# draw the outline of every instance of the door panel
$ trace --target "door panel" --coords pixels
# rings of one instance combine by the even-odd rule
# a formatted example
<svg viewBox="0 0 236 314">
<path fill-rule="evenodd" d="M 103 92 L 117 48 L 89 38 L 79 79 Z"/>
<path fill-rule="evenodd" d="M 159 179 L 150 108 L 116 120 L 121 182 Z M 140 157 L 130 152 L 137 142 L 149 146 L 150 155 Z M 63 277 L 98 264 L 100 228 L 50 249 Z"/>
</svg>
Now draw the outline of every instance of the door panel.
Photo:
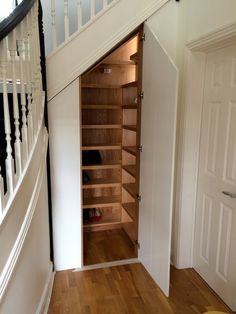
<svg viewBox="0 0 236 314">
<path fill-rule="evenodd" d="M 195 237 L 194 244 L 194 267 L 206 281 L 232 309 L 236 310 L 236 274 L 235 270 L 236 260 L 236 199 L 232 198 L 223 194 L 222 191 L 236 193 L 236 95 L 235 72 L 236 46 L 232 46 L 207 55 L 205 80 L 204 85 L 204 96 L 200 148 L 197 200 Z"/>
<path fill-rule="evenodd" d="M 139 214 L 139 239 L 140 245 L 139 258 L 145 267 L 167 296 L 169 293 L 169 280 L 171 239 L 173 192 L 174 164 L 175 144 L 176 120 L 177 87 L 178 81 L 178 71 L 171 61 L 150 29 L 146 24 L 144 28 L 145 40 L 143 50 L 143 84 L 144 98 L 142 104 L 141 143 L 143 147 L 143 152 L 141 153 L 140 174 L 140 184 L 141 200 Z"/>
</svg>

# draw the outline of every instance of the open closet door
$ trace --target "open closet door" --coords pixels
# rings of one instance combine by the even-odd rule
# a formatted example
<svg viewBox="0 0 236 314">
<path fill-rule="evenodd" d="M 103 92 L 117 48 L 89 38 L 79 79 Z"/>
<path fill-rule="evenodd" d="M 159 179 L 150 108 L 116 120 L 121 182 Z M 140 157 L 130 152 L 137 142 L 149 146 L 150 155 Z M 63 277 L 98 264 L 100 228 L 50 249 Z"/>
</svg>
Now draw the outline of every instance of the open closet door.
<svg viewBox="0 0 236 314">
<path fill-rule="evenodd" d="M 142 152 L 140 158 L 140 190 L 141 200 L 139 212 L 139 241 L 140 245 L 139 258 L 140 261 L 163 291 L 168 297 L 169 293 L 170 261 L 171 241 L 173 194 L 174 176 L 175 147 L 176 127 L 177 86 L 178 84 L 178 72 L 175 66 L 161 46 L 158 40 L 146 24 L 144 28 L 145 38 L 143 49 L 143 86 L 144 98 L 142 104 L 142 112 L 141 135 Z"/>
</svg>

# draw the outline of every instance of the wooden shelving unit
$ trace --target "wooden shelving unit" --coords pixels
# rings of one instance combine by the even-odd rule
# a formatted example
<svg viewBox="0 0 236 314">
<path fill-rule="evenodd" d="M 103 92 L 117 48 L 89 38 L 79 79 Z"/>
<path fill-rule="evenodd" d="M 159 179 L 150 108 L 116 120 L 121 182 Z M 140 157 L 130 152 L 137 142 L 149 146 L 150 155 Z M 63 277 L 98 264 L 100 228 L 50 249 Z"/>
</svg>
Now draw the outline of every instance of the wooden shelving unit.
<svg viewBox="0 0 236 314">
<path fill-rule="evenodd" d="M 121 184 L 121 183 L 118 177 L 116 180 L 115 178 L 102 178 L 98 179 L 93 179 L 88 182 L 84 184 L 83 185 L 83 189 L 87 188 L 100 188 L 107 187 L 120 186 Z"/>
<path fill-rule="evenodd" d="M 133 243 L 135 252 L 136 248 L 138 217 L 138 204 L 137 200 L 139 173 L 139 157 L 140 109 L 139 87 L 141 83 L 140 68 L 136 58 L 139 54 L 140 33 L 138 33 L 82 76 L 81 83 L 82 140 L 81 151 L 87 153 L 97 151 L 102 161 L 94 162 L 90 160 L 84 161 L 81 168 L 88 178 L 82 185 L 83 201 L 83 209 L 85 218 L 83 229 L 87 232 L 117 228 L 123 228 Z M 88 219 L 88 213 L 95 209 L 101 213 L 98 219 Z"/>
</svg>

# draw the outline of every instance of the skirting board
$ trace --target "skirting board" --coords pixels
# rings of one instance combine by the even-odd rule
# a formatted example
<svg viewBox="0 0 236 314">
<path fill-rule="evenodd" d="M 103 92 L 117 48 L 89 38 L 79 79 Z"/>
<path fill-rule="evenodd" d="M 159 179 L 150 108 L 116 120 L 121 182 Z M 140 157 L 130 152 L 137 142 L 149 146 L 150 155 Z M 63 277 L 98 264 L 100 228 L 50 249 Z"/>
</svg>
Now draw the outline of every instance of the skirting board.
<svg viewBox="0 0 236 314">
<path fill-rule="evenodd" d="M 47 314 L 48 312 L 50 302 L 53 286 L 54 279 L 55 275 L 55 272 L 53 272 L 53 264 L 51 263 L 49 271 L 47 280 L 41 297 L 40 302 L 37 309 L 35 314 Z"/>
<path fill-rule="evenodd" d="M 90 265 L 86 266 L 82 266 L 81 268 L 77 268 L 72 271 L 74 272 L 78 272 L 82 271 L 98 269 L 111 267 L 118 266 L 126 265 L 131 264 L 140 263 L 140 261 L 136 258 L 132 258 L 134 259 L 121 260 L 109 262 L 97 264 Z"/>
</svg>

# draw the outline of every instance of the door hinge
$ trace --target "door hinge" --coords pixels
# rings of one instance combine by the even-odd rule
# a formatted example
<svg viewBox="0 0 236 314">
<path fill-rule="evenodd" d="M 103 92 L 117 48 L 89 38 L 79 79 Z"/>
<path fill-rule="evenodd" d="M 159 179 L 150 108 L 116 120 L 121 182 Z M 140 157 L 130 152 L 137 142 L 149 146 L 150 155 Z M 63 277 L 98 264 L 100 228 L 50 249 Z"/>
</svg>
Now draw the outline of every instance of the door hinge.
<svg viewBox="0 0 236 314">
<path fill-rule="evenodd" d="M 140 92 L 139 95 L 139 96 L 142 100 L 144 97 L 144 92 Z"/>
<path fill-rule="evenodd" d="M 137 194 L 136 197 L 139 202 L 141 202 L 141 195 Z"/>
<path fill-rule="evenodd" d="M 143 149 L 141 144 L 140 146 L 139 144 L 138 149 L 141 153 L 142 152 L 142 148 Z"/>
<path fill-rule="evenodd" d="M 144 33 L 141 38 L 141 41 L 145 41 L 146 37 L 145 39 L 145 33 Z"/>
<path fill-rule="evenodd" d="M 136 241 L 135 239 L 135 247 L 136 245 L 137 249 L 140 249 L 140 244 L 137 239 Z"/>
</svg>

